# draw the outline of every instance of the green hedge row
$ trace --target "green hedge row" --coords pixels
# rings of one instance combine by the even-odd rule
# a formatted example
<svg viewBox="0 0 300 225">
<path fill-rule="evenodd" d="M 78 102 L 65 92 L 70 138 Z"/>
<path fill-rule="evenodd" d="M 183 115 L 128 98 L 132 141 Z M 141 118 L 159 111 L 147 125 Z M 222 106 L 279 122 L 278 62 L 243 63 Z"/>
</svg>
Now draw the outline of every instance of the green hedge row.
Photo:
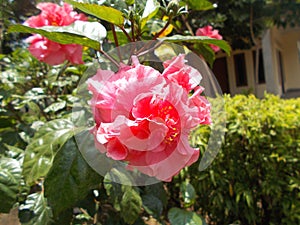
<svg viewBox="0 0 300 225">
<path fill-rule="evenodd" d="M 300 224 L 300 99 L 293 99 L 285 100 L 273 95 L 266 95 L 264 99 L 260 100 L 251 95 L 249 96 L 240 95 L 233 97 L 225 96 L 225 105 L 227 116 L 225 140 L 221 150 L 212 164 L 206 171 L 197 172 L 197 165 L 189 168 L 190 180 L 196 191 L 197 197 L 194 208 L 212 224 L 244 224 Z M 207 138 L 207 128 L 203 127 L 197 133 L 199 140 Z"/>
</svg>

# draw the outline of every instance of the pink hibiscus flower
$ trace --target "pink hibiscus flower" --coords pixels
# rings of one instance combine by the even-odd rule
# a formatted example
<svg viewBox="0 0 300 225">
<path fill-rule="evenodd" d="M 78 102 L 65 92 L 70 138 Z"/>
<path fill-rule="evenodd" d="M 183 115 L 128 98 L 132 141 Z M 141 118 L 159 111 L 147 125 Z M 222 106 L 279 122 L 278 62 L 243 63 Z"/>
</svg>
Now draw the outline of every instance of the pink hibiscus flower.
<svg viewBox="0 0 300 225">
<path fill-rule="evenodd" d="M 74 64 L 82 64 L 82 46 L 74 44 L 67 44 L 65 45 L 54 42 L 38 34 L 36 34 L 26 39 L 27 42 L 30 43 L 29 50 L 33 56 L 34 56 L 39 60 L 47 63 L 51 65 L 57 65 L 62 63 L 67 60 Z M 65 26 L 69 25 L 73 23 L 77 20 L 86 21 L 87 17 L 83 14 L 79 14 L 73 10 L 71 5 L 64 3 L 63 7 L 53 3 L 40 3 L 36 6 L 42 11 L 39 15 L 30 17 L 24 24 L 34 28 L 46 26 Z"/>
<path fill-rule="evenodd" d="M 208 25 L 209 26 L 201 27 L 203 28 L 198 28 L 196 32 L 196 36 L 205 36 L 216 39 L 221 40 L 222 40 L 222 36 L 220 35 L 218 30 L 217 29 L 213 29 L 213 27 Z M 212 48 L 214 52 L 217 52 L 221 49 L 217 46 L 212 44 L 210 44 L 211 49 Z"/>
<path fill-rule="evenodd" d="M 127 163 L 127 169 L 137 169 L 143 173 L 163 181 L 170 181 L 182 168 L 196 162 L 199 156 L 199 150 L 190 147 L 188 137 L 191 130 L 201 124 L 210 124 L 210 105 L 206 99 L 200 95 L 203 90 L 199 85 L 202 76 L 197 70 L 185 64 L 184 55 L 180 55 L 164 63 L 165 70 L 162 74 L 152 67 L 141 65 L 133 55 L 133 66 L 122 65 L 117 73 L 106 70 L 98 70 L 97 74 L 88 80 L 88 88 L 93 95 L 90 103 L 96 124 L 92 130 L 96 146 L 103 153 L 115 160 L 121 160 Z M 192 96 L 188 93 L 193 90 Z"/>
</svg>

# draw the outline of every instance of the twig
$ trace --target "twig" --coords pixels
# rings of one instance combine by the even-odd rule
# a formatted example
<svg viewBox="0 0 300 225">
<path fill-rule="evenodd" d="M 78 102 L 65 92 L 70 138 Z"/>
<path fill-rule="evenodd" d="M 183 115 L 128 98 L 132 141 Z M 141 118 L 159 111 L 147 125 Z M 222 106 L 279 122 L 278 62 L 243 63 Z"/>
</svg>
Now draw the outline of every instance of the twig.
<svg viewBox="0 0 300 225">
<path fill-rule="evenodd" d="M 114 64 L 119 68 L 120 64 L 113 58 L 104 51 L 100 49 L 98 51 L 102 54 L 110 61 Z"/>
<path fill-rule="evenodd" d="M 185 24 L 185 25 L 191 34 L 193 37 L 194 35 L 194 33 L 191 27 L 186 19 L 184 15 L 181 15 L 182 19 Z"/>
<path fill-rule="evenodd" d="M 130 36 L 123 26 L 118 26 L 122 31 L 125 35 L 129 41 L 129 42 L 133 42 L 132 38 Z"/>
<path fill-rule="evenodd" d="M 168 27 L 170 24 L 170 19 L 169 19 L 163 28 L 157 33 L 155 35 L 152 39 L 152 40 L 156 40 Z"/>
<path fill-rule="evenodd" d="M 132 38 L 132 42 L 135 42 L 135 38 L 134 25 L 134 21 L 132 18 L 130 22 L 131 22 L 131 30 Z"/>
<path fill-rule="evenodd" d="M 122 57 L 120 52 L 118 39 L 117 36 L 115 29 L 115 28 L 114 24 L 111 24 L 111 27 L 114 39 L 115 44 L 116 44 L 118 56 L 120 60 L 121 61 L 122 61 Z"/>
</svg>

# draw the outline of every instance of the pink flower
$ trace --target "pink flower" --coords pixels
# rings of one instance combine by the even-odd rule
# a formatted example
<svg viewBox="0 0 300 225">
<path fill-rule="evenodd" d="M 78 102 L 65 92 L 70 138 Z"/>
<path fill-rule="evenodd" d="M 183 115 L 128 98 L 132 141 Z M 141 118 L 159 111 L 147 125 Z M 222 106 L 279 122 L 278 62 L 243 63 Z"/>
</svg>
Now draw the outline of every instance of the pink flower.
<svg viewBox="0 0 300 225">
<path fill-rule="evenodd" d="M 115 160 L 121 160 L 127 163 L 127 169 L 137 169 L 143 173 L 163 181 L 170 181 L 182 168 L 196 162 L 199 156 L 199 150 L 190 147 L 188 137 L 191 130 L 201 124 L 210 124 L 210 105 L 204 97 L 199 94 L 204 90 L 198 86 L 202 76 L 197 70 L 185 64 L 184 55 L 180 55 L 164 63 L 165 70 L 162 74 L 152 67 L 141 65 L 135 56 L 133 59 L 133 66 L 122 65 L 117 73 L 106 70 L 98 70 L 97 74 L 88 80 L 88 87 L 93 96 L 90 102 L 96 125 L 92 130 L 96 146 L 103 153 Z M 188 95 L 191 90 L 195 91 L 193 95 Z"/>
<path fill-rule="evenodd" d="M 65 45 L 54 42 L 38 34 L 36 34 L 26 39 L 29 44 L 30 42 L 29 50 L 33 56 L 34 56 L 39 60 L 47 63 L 51 65 L 55 65 L 60 64 L 67 60 L 74 64 L 82 64 L 82 46 L 74 44 L 65 44 Z M 52 3 L 40 3 L 36 6 L 42 11 L 38 16 L 33 16 L 26 20 L 24 24 L 34 28 L 46 26 L 66 26 L 71 24 L 78 20 L 86 21 L 87 17 L 83 14 L 79 14 L 73 10 L 71 6 L 66 3 L 62 6 Z"/>
<path fill-rule="evenodd" d="M 222 36 L 220 35 L 218 30 L 217 29 L 213 29 L 213 27 L 208 25 L 209 26 L 206 26 L 202 28 L 198 28 L 196 32 L 196 36 L 205 36 L 216 39 L 221 40 L 222 40 Z M 217 52 L 221 49 L 217 46 L 212 44 L 210 44 L 210 47 L 214 50 L 212 51 Z"/>
</svg>

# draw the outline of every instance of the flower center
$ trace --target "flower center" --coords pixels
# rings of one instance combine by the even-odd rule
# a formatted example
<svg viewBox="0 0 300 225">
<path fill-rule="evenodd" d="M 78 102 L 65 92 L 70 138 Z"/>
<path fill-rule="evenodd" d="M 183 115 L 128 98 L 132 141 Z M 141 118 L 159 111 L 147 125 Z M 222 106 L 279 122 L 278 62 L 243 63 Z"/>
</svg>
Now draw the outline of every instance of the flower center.
<svg viewBox="0 0 300 225">
<path fill-rule="evenodd" d="M 180 128 L 181 124 L 180 122 L 180 118 L 176 109 L 170 102 L 161 98 L 154 98 L 151 96 L 142 99 L 136 103 L 131 112 L 130 119 L 137 121 L 138 118 L 147 118 L 148 120 L 140 120 L 142 121 L 137 123 L 140 125 L 131 128 L 132 133 L 139 138 L 143 139 L 148 138 L 151 131 L 149 129 L 149 120 L 153 120 L 158 121 L 164 122 L 167 127 L 168 127 L 168 131 L 163 142 L 167 144 L 176 143 L 180 136 Z"/>
</svg>

